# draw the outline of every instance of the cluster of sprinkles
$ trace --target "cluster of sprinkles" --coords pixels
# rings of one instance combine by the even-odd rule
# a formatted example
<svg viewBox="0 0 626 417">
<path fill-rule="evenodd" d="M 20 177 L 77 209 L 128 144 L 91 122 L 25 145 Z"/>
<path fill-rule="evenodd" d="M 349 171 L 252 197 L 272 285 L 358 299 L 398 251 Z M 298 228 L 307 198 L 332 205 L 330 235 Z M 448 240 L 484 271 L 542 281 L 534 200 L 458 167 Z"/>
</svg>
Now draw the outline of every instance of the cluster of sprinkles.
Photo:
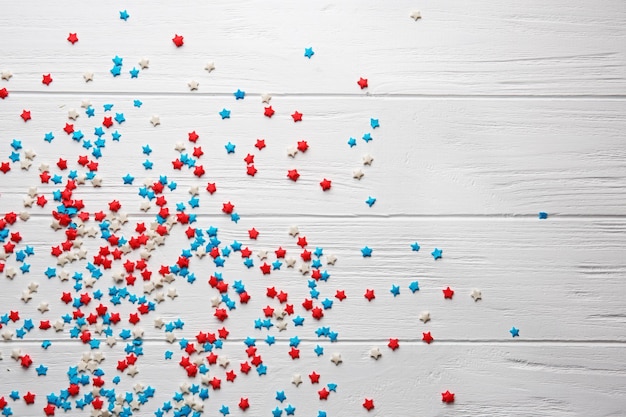
<svg viewBox="0 0 626 417">
<path fill-rule="evenodd" d="M 135 182 L 136 171 L 123 172 L 116 180 L 121 186 L 137 188 L 141 211 L 155 216 L 151 222 L 131 222 L 120 201 L 112 197 L 106 206 L 89 213 L 79 191 L 88 184 L 100 188 L 104 179 L 97 172 L 111 144 L 122 141 L 125 113 L 116 111 L 114 103 L 104 103 L 101 109 L 84 100 L 81 111 L 69 110 L 63 132 L 43 132 L 43 146 L 55 146 L 56 136 L 65 134 L 83 153 L 75 160 L 60 158 L 39 164 L 38 184 L 31 185 L 23 197 L 24 211 L 5 213 L 0 219 L 0 273 L 10 280 L 29 277 L 32 256 L 52 257 L 53 262 L 39 279 L 59 281 L 64 289 L 60 294 L 44 294 L 59 299 L 67 309 L 51 312 L 49 302 L 41 301 L 37 309 L 42 318 L 22 317 L 19 309 L 0 312 L 0 326 L 3 341 L 25 340 L 36 326 L 45 332 L 62 334 L 85 346 L 85 353 L 67 369 L 67 378 L 57 392 L 41 392 L 35 382 L 28 392 L 13 391 L 0 397 L 1 415 L 13 416 L 11 402 L 21 401 L 30 406 L 38 406 L 41 415 L 50 416 L 78 409 L 89 412 L 93 416 L 171 415 L 175 416 L 230 415 L 231 409 L 250 410 L 256 415 L 295 416 L 298 404 L 288 399 L 284 390 L 275 391 L 275 408 L 262 411 L 244 395 L 234 404 L 211 404 L 210 395 L 242 375 L 255 374 L 259 377 L 271 373 L 271 363 L 266 363 L 256 345 L 261 341 L 274 349 L 283 349 L 274 333 L 286 330 L 288 325 L 313 333 L 319 341 L 312 354 L 339 366 L 344 361 L 337 347 L 340 329 L 320 325 L 335 303 L 358 296 L 336 287 L 334 296 L 322 297 L 337 258 L 320 247 L 312 247 L 296 225 L 287 231 L 298 252 L 280 246 L 271 251 L 251 249 L 263 231 L 253 227 L 244 232 L 251 246 L 236 240 L 222 243 L 217 226 L 198 227 L 197 211 L 203 198 L 218 193 L 218 184 L 206 179 L 200 135 L 194 130 L 187 132 L 187 140 L 176 143 L 171 161 L 172 169 L 190 173 L 189 201 L 172 204 L 167 195 L 179 186 L 165 175 L 155 173 L 154 179 L 138 186 Z M 149 318 L 171 347 L 162 356 L 165 361 L 178 361 L 182 383 L 169 400 L 153 405 L 157 386 L 135 383 L 132 391 L 122 392 L 115 387 L 124 379 L 133 380 L 140 371 L 144 354 L 144 331 L 138 326 Z M 284 289 L 270 284 L 263 294 L 249 292 L 242 280 L 231 280 L 222 272 L 212 272 L 208 278 L 193 271 L 192 266 L 207 257 L 216 269 L 239 259 L 244 269 L 256 268 L 263 277 L 287 267 L 307 277 L 308 297 L 293 301 Z M 160 303 L 178 298 L 173 282 L 207 285 L 216 293 L 210 300 L 213 321 L 189 339 L 180 336 L 186 326 L 182 318 L 167 321 L 157 316 Z M 48 254 L 37 253 L 14 227 L 20 222 L 28 222 L 32 210 L 45 211 L 59 240 L 51 243 Z M 229 341 L 228 318 L 253 298 L 267 298 L 243 343 Z M 0 161 L 0 169 L 6 180 L 22 171 L 29 171 L 37 156 L 34 150 L 23 148 L 21 140 L 13 139 L 3 151 L 7 158 Z M 35 378 L 47 377 L 46 352 L 54 342 L 44 338 L 38 350 L 13 349 L 10 357 Z M 313 370 L 305 376 L 295 372 L 289 382 L 299 388 L 306 379 L 322 402 L 338 391 L 338 384 Z M 153 250 L 164 245 L 171 234 L 183 235 L 188 245 L 170 259 L 152 260 Z M 118 77 L 126 72 L 134 79 L 151 64 L 144 58 L 129 69 L 118 55 L 111 58 L 110 76 Z M 299 336 L 289 337 L 285 357 L 296 362 L 303 353 Z M 236 226 L 240 219 L 235 202 L 223 201 L 220 212 L 211 214 L 227 216 Z M 244 360 L 234 363 L 220 351 L 227 343 L 239 343 Z M 140 146 L 143 174 L 154 169 L 149 142 Z M 37 295 L 40 285 L 35 278 L 21 293 L 20 300 L 26 304 Z M 287 156 L 295 160 L 297 153 L 305 154 L 311 145 L 304 139 L 287 148 Z M 370 118 L 368 130 L 360 138 L 366 144 L 375 139 L 373 132 L 382 127 L 379 119 Z M 74 122 L 82 115 L 95 121 L 92 135 L 75 127 Z M 255 153 L 248 153 L 243 159 L 246 175 L 256 176 Z M 262 94 L 263 115 L 271 119 L 276 113 L 269 94 Z M 1 71 L 0 100 L 11 96 L 6 86 L 14 74 Z M 366 413 L 375 409 L 375 397 L 365 396 L 361 404 Z M 100 240 L 101 245 L 96 252 L 89 252 L 82 239 Z M 385 353 L 375 345 L 365 353 L 376 362 Z M 301 177 L 296 165 L 284 174 L 289 181 L 297 182 Z M 320 192 L 332 192 L 331 178 L 319 178 Z M 401 348 L 400 338 L 389 337 L 387 346 L 391 353 Z M 185 36 L 175 33 L 171 40 L 175 48 L 184 48 Z M 454 403 L 456 394 L 446 390 L 440 394 L 442 403 Z M 374 288 L 364 288 L 363 296 L 369 304 L 377 298 Z M 442 298 L 451 302 L 456 293 L 451 287 L 442 288 Z M 294 123 L 302 123 L 306 116 L 295 108 L 290 115 Z M 355 89 L 368 90 L 369 80 L 359 75 Z M 360 251 L 363 258 L 375 257 L 375 249 L 365 245 Z M 105 372 L 102 366 L 103 360 L 115 361 L 115 373 Z M 443 258 L 443 250 L 434 246 L 430 254 L 435 262 Z M 27 108 L 18 115 L 26 124 L 35 116 Z M 236 154 L 236 143 L 224 143 L 225 155 Z M 402 288 L 394 283 L 388 291 L 394 299 L 401 294 Z M 427 344 L 435 342 L 435 336 L 426 330 L 420 339 Z M 429 311 L 420 312 L 419 320 L 425 325 L 432 320 Z M 41 83 L 47 86 L 54 82 L 53 74 L 42 74 Z M 364 167 L 371 166 L 375 158 L 366 153 L 361 160 Z M 238 88 L 233 94 L 235 100 L 246 100 L 246 92 Z M 217 113 L 221 119 L 229 119 L 232 111 L 225 107 Z M 77 33 L 68 33 L 67 41 L 73 45 L 80 41 Z M 304 58 L 315 59 L 312 46 L 304 47 Z M 267 146 L 265 139 L 257 139 L 255 147 L 259 153 Z M 413 295 L 421 290 L 417 280 L 407 286 Z M 419 242 L 407 243 L 407 251 L 420 252 Z M 362 168 L 352 171 L 353 179 L 361 180 L 365 174 Z M 470 295 L 475 302 L 482 299 L 481 290 L 473 289 Z M 152 115 L 148 121 L 155 127 L 161 125 L 159 115 Z M 127 10 L 120 10 L 119 19 L 126 21 L 132 17 Z M 94 82 L 94 72 L 83 73 L 84 82 Z M 351 136 L 347 142 L 349 148 L 357 147 L 360 141 Z M 365 204 L 371 208 L 378 199 L 368 194 Z M 128 316 L 119 312 L 119 305 L 132 306 Z M 113 349 L 119 342 L 125 344 L 123 355 Z M 192 92 L 200 87 L 194 79 L 187 84 Z M 510 328 L 511 337 L 520 337 L 519 328 Z M 211 61 L 203 68 L 210 73 L 216 69 Z M 139 110 L 144 102 L 135 98 L 133 106 Z M 409 14 L 416 21 L 422 18 L 419 11 Z M 317 417 L 331 417 L 320 407 Z M 539 219 L 547 219 L 547 213 L 540 212 Z M 105 289 L 108 278 L 113 284 Z M 332 345 L 333 353 L 325 352 Z"/>
</svg>

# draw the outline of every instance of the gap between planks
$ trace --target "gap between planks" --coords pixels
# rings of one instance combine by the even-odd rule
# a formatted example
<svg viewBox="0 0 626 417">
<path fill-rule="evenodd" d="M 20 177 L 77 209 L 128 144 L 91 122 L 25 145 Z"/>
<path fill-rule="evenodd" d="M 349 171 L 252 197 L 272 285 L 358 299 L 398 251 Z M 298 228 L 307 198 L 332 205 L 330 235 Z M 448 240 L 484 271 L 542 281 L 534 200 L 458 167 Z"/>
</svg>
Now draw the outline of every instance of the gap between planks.
<svg viewBox="0 0 626 417">
<path fill-rule="evenodd" d="M 486 94 L 412 94 L 390 93 L 356 93 L 352 94 L 342 93 L 299 93 L 271 93 L 272 97 L 293 98 L 327 98 L 360 99 L 365 97 L 393 99 L 423 99 L 427 100 L 434 99 L 477 100 L 489 100 L 496 99 L 509 100 L 513 99 L 540 100 L 626 100 L 626 94 L 603 94 L 599 95 L 593 94 L 559 94 L 555 95 L 545 94 L 496 94 L 492 95 Z M 10 96 L 54 95 L 61 96 L 71 96 L 88 94 L 94 96 L 136 96 L 140 95 L 154 97 L 203 97 L 232 98 L 233 93 L 209 92 L 168 92 L 134 91 L 45 91 L 10 90 Z M 250 93 L 246 92 L 246 97 L 252 97 L 261 98 L 262 93 L 254 92 Z"/>
</svg>

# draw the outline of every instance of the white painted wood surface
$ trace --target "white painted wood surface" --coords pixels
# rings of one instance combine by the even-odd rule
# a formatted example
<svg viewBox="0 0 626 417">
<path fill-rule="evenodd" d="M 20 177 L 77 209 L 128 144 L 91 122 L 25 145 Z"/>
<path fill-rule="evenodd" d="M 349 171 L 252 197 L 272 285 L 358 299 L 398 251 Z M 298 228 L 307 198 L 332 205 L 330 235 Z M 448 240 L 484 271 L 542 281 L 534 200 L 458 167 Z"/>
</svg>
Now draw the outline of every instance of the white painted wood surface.
<svg viewBox="0 0 626 417">
<path fill-rule="evenodd" d="M 232 415 L 272 416 L 272 410 L 293 404 L 296 416 L 360 416 L 502 415 L 619 416 L 626 414 L 625 294 L 626 256 L 626 101 L 626 8 L 623 2 L 530 1 L 477 4 L 450 0 L 433 3 L 336 1 L 283 4 L 256 1 L 171 4 L 69 1 L 4 4 L 0 20 L 0 71 L 12 71 L 12 79 L 0 81 L 10 96 L 0 102 L 0 161 L 8 161 L 14 137 L 37 154 L 29 171 L 14 163 L 10 172 L 0 176 L 0 213 L 29 211 L 31 218 L 10 228 L 34 248 L 30 272 L 22 274 L 14 254 L 7 259 L 5 269 L 16 268 L 15 279 L 1 277 L 0 314 L 19 309 L 21 317 L 54 322 L 72 309 L 59 300 L 62 291 L 79 294 L 101 288 L 106 304 L 124 318 L 113 330 L 142 328 L 144 349 L 134 378 L 115 370 L 127 344 L 119 337 L 116 346 L 101 345 L 105 386 L 123 394 L 137 383 L 154 386 L 156 395 L 132 415 L 151 415 L 185 383 L 201 385 L 201 377 L 189 378 L 178 363 L 183 352 L 152 324 L 155 319 L 186 321 L 184 329 L 173 332 L 179 340 L 224 327 L 231 331 L 219 354 L 231 360 L 228 370 L 212 364 L 208 375 L 222 378 L 222 390 L 211 390 L 202 415 L 217 415 L 224 404 Z M 247 269 L 238 253 L 232 253 L 222 269 L 208 257 L 193 257 L 189 265 L 198 280 L 191 285 L 181 277 L 163 287 L 177 290 L 134 327 L 127 321 L 136 304 L 111 305 L 107 294 L 123 264 L 117 260 L 92 289 L 72 290 L 73 280 L 46 279 L 44 272 L 56 262 L 49 249 L 64 240 L 63 232 L 50 229 L 53 191 L 62 185 L 40 184 L 38 166 L 48 163 L 52 174 L 68 175 L 54 165 L 60 156 L 68 161 L 68 169 L 79 169 L 77 157 L 90 154 L 62 130 L 70 122 L 89 139 L 102 119 L 105 102 L 127 119 L 108 130 L 98 170 L 100 188 L 87 181 L 75 191 L 90 213 L 107 210 L 109 201 L 118 198 L 130 220 L 117 233 L 130 237 L 137 222 L 154 222 L 158 206 L 142 212 L 138 186 L 163 174 L 179 186 L 165 193 L 172 213 L 176 203 L 190 201 L 189 187 L 200 187 L 196 228 L 217 227 L 223 245 L 238 240 L 253 250 L 254 268 Z M 61 332 L 33 330 L 26 336 L 2 342 L 0 390 L 16 416 L 42 416 L 47 394 L 67 388 L 67 367 L 76 366 L 88 346 L 69 336 L 70 324 Z M 327 297 L 335 302 L 318 323 L 300 304 L 309 295 L 308 276 L 285 266 L 263 276 L 257 251 L 268 250 L 268 264 L 280 245 L 296 258 L 302 250 L 287 230 L 297 224 L 311 251 L 318 246 L 338 257 L 335 265 L 324 265 L 331 278 L 318 284 L 319 302 Z M 206 282 L 218 270 L 230 285 L 241 279 L 252 298 L 221 323 L 215 319 L 209 301 L 219 293 Z M 284 331 L 253 328 L 266 305 L 281 307 L 264 294 L 270 286 L 288 292 L 295 311 Z M 156 282 L 161 264 L 172 265 L 189 242 L 178 223 L 148 261 Z M 206 175 L 171 168 L 178 141 L 194 152 L 186 133 L 196 130 Z M 268 375 L 239 373 L 247 336 L 255 337 Z M 80 238 L 90 257 L 56 267 L 59 273 L 82 271 L 105 241 L 85 235 Z M 44 208 L 22 206 L 31 186 L 50 200 Z M 26 371 L 10 357 L 15 348 L 31 355 L 35 364 Z M 37 393 L 34 406 L 7 398 L 12 390 Z M 67 413 L 57 409 L 56 415 L 89 415 L 93 406 L 77 409 L 74 404 L 89 388 L 83 387 Z M 315 336 L 318 326 L 328 326 L 339 334 L 337 342 Z M 263 117 L 262 93 L 271 93 L 275 116 Z M 241 218 L 236 225 L 220 209 L 231 200 Z M 144 57 L 151 65 L 132 80 L 128 71 Z M 109 72 L 116 54 L 124 59 L 122 75 L 114 78 Z M 300 360 L 288 355 L 290 337 L 300 337 Z M 33 281 L 40 287 L 26 305 L 19 298 Z M 291 158 L 286 151 L 306 139 L 310 149 Z M 245 155 L 255 154 L 256 176 L 246 175 Z M 317 391 L 330 382 L 338 385 L 326 400 L 320 400 Z M 97 113 L 90 119 L 79 106 L 89 99 Z M 442 404 L 441 393 L 448 389 L 456 395 L 454 404 Z M 251 407 L 245 413 L 237 408 L 240 397 L 249 397 Z M 175 33 L 184 35 L 185 46 L 176 49 L 171 40 Z M 24 321 L 6 324 L 0 331 L 15 333 Z M 307 375 L 315 369 L 321 376 L 319 385 L 311 384 Z M 285 174 L 296 167 L 301 176 L 294 184 Z M 368 355 L 371 348 L 380 347 L 383 356 L 376 361 Z M 364 398 L 374 398 L 375 408 L 368 412 L 362 406 Z M 332 189 L 323 193 L 318 182 L 331 178 Z M 35 366 L 48 365 L 48 376 L 36 376 Z M 436 340 L 429 346 L 420 340 L 428 330 Z M 224 379 L 229 368 L 239 375 L 233 384 Z M 482 289 L 483 300 L 473 302 L 471 289 Z M 443 258 L 435 261 L 430 253 L 435 247 L 443 249 Z M 453 300 L 443 299 L 442 288 L 455 289 Z M 418 317 L 423 310 L 431 312 L 431 321 L 423 324 Z M 302 373 L 303 385 L 291 385 L 293 373 Z M 82 114 L 75 122 L 66 117 L 72 107 Z M 211 196 L 203 188 L 214 181 L 219 190 Z M 369 303 L 364 297 L 365 289 L 373 289 L 377 297 Z M 364 245 L 374 249 L 370 259 L 360 256 Z M 386 346 L 390 338 L 400 339 L 396 352 Z M 75 46 L 66 41 L 69 31 L 79 34 Z M 370 80 L 366 91 L 356 84 L 360 76 Z M 27 124 L 19 116 L 24 108 L 33 113 Z M 122 184 L 127 172 L 136 177 L 132 186 Z M 261 233 L 256 241 L 247 238 L 252 226 Z M 336 367 L 329 359 L 338 352 L 344 361 Z M 419 9 L 424 17 L 416 23 L 408 16 Z M 47 87 L 40 79 L 49 72 L 55 80 Z M 268 146 L 260 152 L 253 145 L 262 137 Z M 244 101 L 232 97 L 238 88 L 247 92 Z M 224 144 L 236 143 L 236 153 L 227 155 Z M 283 404 L 273 398 L 283 389 L 288 399 Z M 94 82 L 84 83 L 83 72 L 94 72 Z M 412 294 L 407 285 L 418 280 L 421 289 Z M 115 128 L 123 135 L 118 143 L 109 138 Z M 293 325 L 294 315 L 306 318 L 303 327 Z M 295 124 L 290 116 L 297 109 L 304 120 Z M 344 302 L 333 298 L 337 289 L 346 291 Z M 42 314 L 36 307 L 49 301 L 51 310 Z M 151 171 L 141 166 L 146 157 L 155 163 Z M 271 348 L 263 341 L 268 334 L 277 336 Z M 212 60 L 217 68 L 209 74 L 202 68 Z M 307 46 L 316 52 L 310 60 L 302 55 Z M 219 110 L 230 109 L 231 117 L 222 121 Z M 363 166 L 363 155 L 373 156 L 372 166 Z M 520 328 L 520 338 L 511 338 L 509 328 Z M 322 357 L 312 351 L 318 343 L 325 348 Z M 392 284 L 401 287 L 397 298 L 389 292 Z M 200 83 L 198 91 L 188 91 L 192 79 Z M 52 131 L 56 139 L 47 144 L 42 137 Z M 119 19 L 120 9 L 131 14 L 127 22 Z M 152 115 L 160 115 L 160 126 L 150 125 Z M 380 127 L 372 130 L 369 118 L 379 119 Z M 150 157 L 141 153 L 146 143 L 153 149 Z M 369 195 L 377 199 L 372 208 L 364 204 Z M 537 220 L 539 211 L 549 212 L 548 220 Z M 352 177 L 357 168 L 365 174 L 360 181 Z M 166 349 L 174 352 L 172 361 L 163 359 Z M 374 138 L 368 144 L 360 138 L 367 132 Z M 43 339 L 53 343 L 46 351 L 40 347 Z M 421 244 L 420 252 L 411 251 L 411 242 Z M 143 293 L 139 279 L 132 291 Z M 92 217 L 84 227 L 98 226 Z"/>
</svg>

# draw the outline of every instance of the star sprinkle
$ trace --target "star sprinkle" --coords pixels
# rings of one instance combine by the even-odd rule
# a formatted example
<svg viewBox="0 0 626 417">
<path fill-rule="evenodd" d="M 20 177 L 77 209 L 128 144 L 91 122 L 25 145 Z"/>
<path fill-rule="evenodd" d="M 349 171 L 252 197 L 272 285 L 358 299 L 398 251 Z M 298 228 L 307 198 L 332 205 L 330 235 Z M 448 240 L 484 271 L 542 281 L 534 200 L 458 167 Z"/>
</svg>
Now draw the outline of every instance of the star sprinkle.
<svg viewBox="0 0 626 417">
<path fill-rule="evenodd" d="M 441 394 L 442 396 L 442 402 L 447 403 L 453 403 L 454 401 L 454 393 L 452 393 L 447 390 L 447 391 Z"/>
<path fill-rule="evenodd" d="M 428 344 L 429 344 L 435 339 L 431 336 L 431 332 L 426 332 L 424 333 L 423 334 L 422 341 L 423 341 Z"/>
<path fill-rule="evenodd" d="M 331 187 L 331 181 L 325 178 L 320 182 L 320 185 L 323 191 L 326 191 L 330 189 Z"/>
<path fill-rule="evenodd" d="M 420 19 L 421 19 L 421 15 L 420 11 L 416 10 L 415 10 L 410 13 L 410 18 L 411 18 L 416 21 Z"/>
<path fill-rule="evenodd" d="M 208 72 L 211 73 L 216 68 L 214 64 L 214 62 L 209 62 L 205 65 L 204 69 Z"/>
<path fill-rule="evenodd" d="M 430 321 L 430 313 L 427 311 L 422 311 L 419 316 L 419 320 L 423 322 L 424 323 L 428 323 L 426 322 Z"/>
<path fill-rule="evenodd" d="M 435 248 L 431 254 L 433 256 L 434 260 L 440 259 L 442 256 L 442 250 Z"/>
<path fill-rule="evenodd" d="M 482 295 L 481 291 L 477 289 L 473 289 L 470 295 L 471 295 L 472 299 L 476 302 L 482 299 Z"/>
<path fill-rule="evenodd" d="M 416 252 L 420 250 L 420 245 L 416 242 L 415 242 L 411 244 L 411 247 L 412 251 L 416 251 Z"/>
<path fill-rule="evenodd" d="M 371 257 L 373 250 L 367 246 L 366 246 L 362 248 L 361 251 L 363 257 Z"/>
<path fill-rule="evenodd" d="M 370 350 L 369 354 L 373 359 L 378 360 L 382 355 L 379 348 L 377 347 L 375 347 Z"/>
<path fill-rule="evenodd" d="M 160 117 L 156 115 L 153 115 L 150 120 L 150 123 L 155 127 L 159 125 L 160 125 Z"/>
<path fill-rule="evenodd" d="M 303 114 L 298 112 L 299 111 L 295 111 L 291 116 L 292 117 L 294 122 L 298 122 L 303 120 L 302 119 Z"/>
<path fill-rule="evenodd" d="M 219 113 L 220 117 L 221 115 L 222 120 L 225 119 L 230 118 L 230 110 L 223 108 Z"/>
<path fill-rule="evenodd" d="M 172 40 L 176 47 L 182 47 L 184 43 L 184 41 L 183 36 L 176 34 L 175 35 Z"/>
<path fill-rule="evenodd" d="M 78 40 L 77 34 L 75 33 L 69 33 L 69 35 L 67 39 L 70 43 L 75 44 Z"/>
<path fill-rule="evenodd" d="M 548 217 L 548 213 L 544 212 L 539 212 L 538 217 L 540 219 L 547 219 Z"/>
<path fill-rule="evenodd" d="M 245 97 L 245 92 L 239 89 L 237 91 L 232 94 L 234 95 L 236 100 L 243 100 Z"/>
<path fill-rule="evenodd" d="M 128 10 L 124 10 L 119 12 L 119 16 L 121 20 L 127 21 L 127 20 L 130 16 L 127 11 Z"/>
<path fill-rule="evenodd" d="M 373 408 L 374 410 L 374 403 L 373 399 L 371 399 L 365 398 L 365 399 L 362 405 L 366 410 L 371 411 Z"/>
<path fill-rule="evenodd" d="M 357 83 L 360 87 L 362 89 L 364 89 L 368 87 L 368 80 L 361 77 Z"/>
<path fill-rule="evenodd" d="M 192 91 L 196 91 L 198 89 L 199 85 L 199 83 L 197 81 L 193 80 L 189 82 L 188 81 L 188 86 L 191 92 Z"/>
<path fill-rule="evenodd" d="M 12 74 L 10 71 L 6 70 L 1 72 L 0 73 L 0 79 L 4 80 L 9 81 L 13 75 Z"/>
<path fill-rule="evenodd" d="M 305 48 L 304 56 L 310 59 L 314 54 L 312 47 L 308 47 L 310 48 Z"/>
<path fill-rule="evenodd" d="M 261 93 L 261 97 L 262 103 L 270 104 L 269 103 L 272 97 L 270 94 L 266 93 L 262 94 Z"/>
<path fill-rule="evenodd" d="M 514 339 L 514 337 L 519 337 L 519 329 L 515 328 L 517 327 L 512 327 L 509 331 Z"/>
<path fill-rule="evenodd" d="M 42 79 L 42 83 L 48 86 L 53 80 L 50 74 L 44 74 Z"/>
<path fill-rule="evenodd" d="M 447 299 L 452 299 L 454 294 L 454 291 L 448 287 L 446 289 L 442 290 L 444 295 L 444 298 Z"/>
<path fill-rule="evenodd" d="M 370 207 L 372 207 L 376 201 L 376 198 L 369 196 L 367 200 L 364 202 Z"/>
</svg>

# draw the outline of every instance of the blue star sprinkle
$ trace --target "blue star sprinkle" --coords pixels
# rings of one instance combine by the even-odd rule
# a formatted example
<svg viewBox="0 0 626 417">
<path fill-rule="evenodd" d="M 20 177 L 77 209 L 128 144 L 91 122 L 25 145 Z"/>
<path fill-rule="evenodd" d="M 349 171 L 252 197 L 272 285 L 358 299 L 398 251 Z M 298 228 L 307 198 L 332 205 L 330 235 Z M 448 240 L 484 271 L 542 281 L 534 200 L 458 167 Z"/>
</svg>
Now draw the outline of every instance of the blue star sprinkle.
<svg viewBox="0 0 626 417">
<path fill-rule="evenodd" d="M 362 248 L 361 251 L 363 257 L 371 257 L 372 252 L 373 250 L 367 246 L 366 246 Z"/>
<path fill-rule="evenodd" d="M 519 337 L 519 329 L 513 327 L 508 331 L 511 333 L 512 337 Z"/>
<path fill-rule="evenodd" d="M 371 206 L 376 202 L 376 198 L 369 196 L 367 200 L 365 202 L 369 207 L 373 207 Z"/>
<path fill-rule="evenodd" d="M 374 139 L 372 138 L 370 133 L 365 133 L 367 134 L 364 134 L 362 138 L 365 142 L 368 142 Z"/>
<path fill-rule="evenodd" d="M 150 162 L 152 161 L 146 159 L 142 164 L 146 170 L 151 170 L 153 166 L 153 162 Z"/>
<path fill-rule="evenodd" d="M 370 120 L 370 124 L 373 129 L 377 128 L 381 125 L 379 125 L 379 121 L 380 120 L 371 118 Z"/>
<path fill-rule="evenodd" d="M 419 291 L 419 286 L 418 281 L 414 281 L 409 284 L 408 288 L 414 293 L 417 291 Z"/>
<path fill-rule="evenodd" d="M 419 246 L 418 242 L 415 242 L 411 244 L 411 247 L 412 251 L 419 251 L 420 249 L 420 244 Z"/>
<path fill-rule="evenodd" d="M 284 391 L 276 391 L 276 395 L 275 399 L 281 402 L 281 403 L 286 400 L 286 396 Z"/>
<path fill-rule="evenodd" d="M 142 101 L 141 101 L 137 99 L 136 98 L 133 102 L 134 107 L 140 108 L 142 105 L 143 104 Z"/>
<path fill-rule="evenodd" d="M 120 11 L 119 14 L 121 20 L 127 21 L 127 20 L 130 16 L 127 11 L 128 10 L 122 10 L 124 11 Z"/>
<path fill-rule="evenodd" d="M 308 47 L 310 48 L 305 48 L 304 56 L 310 59 L 314 54 L 312 47 Z"/>
<path fill-rule="evenodd" d="M 244 99 L 245 97 L 245 92 L 239 89 L 237 91 L 233 93 L 236 99 L 237 100 Z"/>
<path fill-rule="evenodd" d="M 442 257 L 442 250 L 435 248 L 431 254 L 433 256 L 434 260 L 436 260 Z"/>
<path fill-rule="evenodd" d="M 54 139 L 54 136 L 52 132 L 49 132 L 44 135 L 44 140 L 49 143 Z"/>
<path fill-rule="evenodd" d="M 223 108 L 219 113 L 222 119 L 230 118 L 230 110 Z"/>
<path fill-rule="evenodd" d="M 544 212 L 539 212 L 538 217 L 540 219 L 547 219 L 548 217 L 548 213 Z"/>
<path fill-rule="evenodd" d="M 122 178 L 124 183 L 125 184 L 132 184 L 135 178 L 128 173 Z"/>
<path fill-rule="evenodd" d="M 138 78 L 139 73 L 139 69 L 133 67 L 133 69 L 129 71 L 131 78 Z"/>
<path fill-rule="evenodd" d="M 350 138 L 347 143 L 348 143 L 348 144 L 351 148 L 357 145 L 356 139 L 352 137 L 350 137 Z"/>
<path fill-rule="evenodd" d="M 400 294 L 400 287 L 396 285 L 392 285 L 390 291 L 393 295 L 395 297 Z"/>
<path fill-rule="evenodd" d="M 236 145 L 235 145 L 230 142 L 228 142 L 225 146 L 225 148 L 228 154 L 236 152 L 235 151 L 235 149 Z"/>
</svg>

